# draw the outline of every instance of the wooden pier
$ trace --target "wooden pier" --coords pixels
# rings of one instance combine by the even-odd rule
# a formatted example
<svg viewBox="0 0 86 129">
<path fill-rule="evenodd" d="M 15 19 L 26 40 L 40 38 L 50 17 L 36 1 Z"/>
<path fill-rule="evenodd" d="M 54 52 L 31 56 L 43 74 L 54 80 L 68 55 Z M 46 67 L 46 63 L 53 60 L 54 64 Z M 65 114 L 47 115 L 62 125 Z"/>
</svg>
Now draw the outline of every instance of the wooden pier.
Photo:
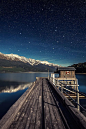
<svg viewBox="0 0 86 129">
<path fill-rule="evenodd" d="M 86 129 L 86 117 L 76 109 L 72 103 L 51 83 L 48 79 L 44 78 L 38 78 L 36 82 L 33 85 L 33 86 L 28 89 L 18 100 L 9 110 L 5 115 L 0 121 L 0 129 Z"/>
</svg>

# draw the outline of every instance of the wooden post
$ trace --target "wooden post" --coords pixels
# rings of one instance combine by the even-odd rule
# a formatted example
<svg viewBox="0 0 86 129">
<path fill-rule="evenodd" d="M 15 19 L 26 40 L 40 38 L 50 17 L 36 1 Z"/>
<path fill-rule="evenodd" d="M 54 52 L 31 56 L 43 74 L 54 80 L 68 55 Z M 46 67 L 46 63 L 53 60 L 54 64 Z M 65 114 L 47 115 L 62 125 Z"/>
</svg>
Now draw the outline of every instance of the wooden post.
<svg viewBox="0 0 86 129">
<path fill-rule="evenodd" d="M 53 74 L 53 83 L 55 86 L 55 74 Z"/>
<path fill-rule="evenodd" d="M 79 94 L 78 85 L 77 88 L 77 102 L 79 105 Z M 77 108 L 80 112 L 80 107 L 81 106 L 77 105 Z"/>
<path fill-rule="evenodd" d="M 77 85 L 76 87 L 77 81 L 76 79 L 75 82 L 75 95 L 77 95 L 76 90 L 77 92 Z"/>
<path fill-rule="evenodd" d="M 49 68 L 48 70 L 48 80 L 49 78 Z"/>
<path fill-rule="evenodd" d="M 77 83 L 76 88 L 77 94 L 76 92 L 77 98 L 77 102 L 79 105 L 79 93 L 78 84 L 78 80 L 76 78 L 76 85 Z M 80 112 L 80 107 L 81 106 L 77 105 L 77 108 Z"/>
<path fill-rule="evenodd" d="M 57 86 L 57 80 L 55 78 L 55 86 Z"/>
<path fill-rule="evenodd" d="M 63 88 L 61 83 L 61 93 L 63 93 Z"/>
<path fill-rule="evenodd" d="M 59 81 L 57 79 L 57 86 L 59 90 Z"/>
<path fill-rule="evenodd" d="M 53 81 L 53 77 L 51 72 L 51 81 Z"/>
</svg>

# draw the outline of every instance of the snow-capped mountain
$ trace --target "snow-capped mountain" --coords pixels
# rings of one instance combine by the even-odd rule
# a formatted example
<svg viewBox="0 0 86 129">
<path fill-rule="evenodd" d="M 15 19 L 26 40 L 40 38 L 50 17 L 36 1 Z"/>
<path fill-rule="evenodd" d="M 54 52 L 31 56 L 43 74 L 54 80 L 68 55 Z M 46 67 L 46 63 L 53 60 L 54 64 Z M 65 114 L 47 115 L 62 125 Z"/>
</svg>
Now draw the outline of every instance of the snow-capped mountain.
<svg viewBox="0 0 86 129">
<path fill-rule="evenodd" d="M 56 64 L 50 63 L 47 61 L 42 61 L 29 58 L 29 59 L 25 57 L 14 54 L 6 54 L 0 53 L 0 72 L 47 72 L 49 68 L 50 73 L 51 72 L 53 72 L 57 69 L 58 65 Z"/>
<path fill-rule="evenodd" d="M 59 66 L 56 64 L 50 63 L 47 61 L 42 61 L 29 58 L 29 59 L 25 57 L 17 55 L 18 54 L 4 54 L 0 52 L 0 59 L 2 59 L 14 61 L 20 61 L 24 63 L 27 63 L 33 66 L 41 64 L 51 66 Z"/>
</svg>

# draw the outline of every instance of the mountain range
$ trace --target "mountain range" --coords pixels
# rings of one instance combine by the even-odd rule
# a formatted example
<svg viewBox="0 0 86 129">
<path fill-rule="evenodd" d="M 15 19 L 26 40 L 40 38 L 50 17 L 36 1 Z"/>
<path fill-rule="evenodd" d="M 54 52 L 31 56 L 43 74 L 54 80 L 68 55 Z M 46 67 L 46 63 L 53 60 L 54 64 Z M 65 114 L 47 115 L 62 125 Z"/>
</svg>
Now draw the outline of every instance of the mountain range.
<svg viewBox="0 0 86 129">
<path fill-rule="evenodd" d="M 29 72 L 31 71 L 36 72 L 36 71 L 40 72 L 38 71 L 43 72 L 47 72 L 49 68 L 49 71 L 54 72 L 55 70 L 59 65 L 51 63 L 50 63 L 47 61 L 42 61 L 29 58 L 29 59 L 23 56 L 21 56 L 14 54 L 4 54 L 0 52 L 0 72 Z"/>
</svg>

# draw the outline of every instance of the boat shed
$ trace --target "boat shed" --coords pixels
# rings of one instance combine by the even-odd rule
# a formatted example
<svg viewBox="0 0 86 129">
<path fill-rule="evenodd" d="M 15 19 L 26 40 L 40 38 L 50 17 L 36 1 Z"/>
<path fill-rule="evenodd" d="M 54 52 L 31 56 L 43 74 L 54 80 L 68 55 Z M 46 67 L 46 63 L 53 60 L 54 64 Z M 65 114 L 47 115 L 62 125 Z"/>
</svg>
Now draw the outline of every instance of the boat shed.
<svg viewBox="0 0 86 129">
<path fill-rule="evenodd" d="M 75 78 L 75 70 L 77 70 L 73 67 L 58 67 L 57 70 L 59 74 L 59 78 Z"/>
</svg>

